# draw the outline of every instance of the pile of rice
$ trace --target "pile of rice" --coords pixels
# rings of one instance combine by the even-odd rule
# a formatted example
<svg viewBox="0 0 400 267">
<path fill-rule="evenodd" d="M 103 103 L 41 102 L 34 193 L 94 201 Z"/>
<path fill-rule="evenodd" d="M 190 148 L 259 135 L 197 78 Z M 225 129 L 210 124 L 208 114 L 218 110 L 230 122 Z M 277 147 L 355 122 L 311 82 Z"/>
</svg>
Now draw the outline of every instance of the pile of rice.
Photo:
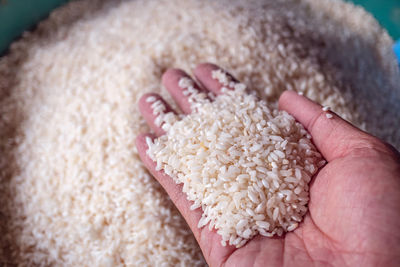
<svg viewBox="0 0 400 267">
<path fill-rule="evenodd" d="M 179 85 L 191 104 L 192 114 L 182 117 L 170 112 L 165 113 L 160 100 L 155 101 L 152 95 L 145 100 L 152 102 L 153 112 L 157 117 L 156 121 L 166 133 L 153 141 L 147 136 L 148 154 L 157 164 L 155 170 L 162 170 L 174 179 L 177 184 L 183 183 L 183 192 L 187 194 L 187 199 L 194 202 L 190 209 L 202 208 L 202 216 L 198 224 L 199 229 L 207 224 L 211 231 L 214 227 L 222 237 L 222 246 L 227 244 L 240 247 L 257 234 L 270 237 L 276 234 L 280 236 L 285 232 L 295 230 L 307 210 L 308 196 L 308 183 L 317 170 L 326 163 L 311 142 L 311 137 L 300 123 L 296 122 L 294 118 L 286 112 L 270 109 L 265 101 L 257 100 L 256 96 L 246 93 L 246 87 L 242 84 L 232 81 L 226 73 L 218 70 L 211 73 L 222 85 L 222 96 L 208 98 L 206 94 L 195 89 L 193 81 L 185 77 L 179 81 Z"/>
<path fill-rule="evenodd" d="M 199 62 L 214 62 L 229 70 L 239 79 L 255 91 L 259 97 L 275 105 L 280 93 L 287 89 L 298 91 L 332 109 L 349 120 L 400 148 L 400 128 L 396 126 L 400 120 L 400 80 L 399 71 L 392 49 L 393 41 L 371 16 L 361 9 L 337 0 L 234 0 L 206 1 L 186 0 L 123 1 L 89 0 L 71 2 L 54 12 L 31 33 L 25 33 L 0 61 L 0 265 L 40 266 L 178 266 L 205 266 L 204 260 L 192 234 L 164 191 L 146 170 L 138 157 L 134 142 L 137 134 L 150 131 L 138 112 L 137 101 L 145 92 L 160 92 L 167 100 L 171 100 L 165 90 L 161 89 L 160 76 L 169 67 L 179 67 L 189 72 Z"/>
</svg>

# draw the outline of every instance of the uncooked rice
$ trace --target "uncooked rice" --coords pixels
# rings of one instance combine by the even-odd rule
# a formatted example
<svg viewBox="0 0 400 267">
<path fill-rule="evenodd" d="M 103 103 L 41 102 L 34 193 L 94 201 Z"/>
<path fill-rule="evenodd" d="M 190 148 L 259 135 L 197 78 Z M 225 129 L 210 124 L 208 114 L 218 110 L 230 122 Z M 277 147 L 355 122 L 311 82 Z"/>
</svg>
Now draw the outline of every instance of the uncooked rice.
<svg viewBox="0 0 400 267">
<path fill-rule="evenodd" d="M 323 106 L 322 109 L 324 111 L 329 111 L 330 109 L 331 108 L 327 106 Z"/>
<path fill-rule="evenodd" d="M 167 133 L 153 141 L 147 136 L 146 141 L 149 148 L 146 153 L 156 162 L 156 171 L 162 170 L 179 184 L 183 183 L 183 192 L 187 195 L 187 199 L 193 202 L 191 209 L 201 208 L 203 212 L 198 224 L 199 228 L 207 225 L 211 231 L 214 227 L 222 238 L 222 245 L 233 245 L 239 248 L 257 234 L 269 237 L 296 229 L 306 212 L 309 198 L 308 185 L 312 177 L 325 162 L 312 144 L 311 137 L 300 123 L 285 111 L 271 110 L 265 101 L 259 101 L 254 94 L 248 94 L 243 84 L 232 81 L 228 75 L 220 70 L 212 71 L 212 76 L 222 84 L 222 95 L 208 98 L 205 93 L 196 89 L 192 80 L 185 77 L 180 79 L 179 85 L 191 104 L 192 114 L 185 116 L 180 116 L 173 113 L 155 112 L 162 128 Z"/>
<path fill-rule="evenodd" d="M 199 62 L 212 62 L 231 70 L 232 74 L 255 91 L 259 97 L 275 105 L 280 94 L 285 90 L 294 90 L 333 109 L 338 114 L 400 148 L 400 88 L 399 69 L 392 49 L 393 41 L 372 16 L 360 8 L 335 0 L 218 0 L 161 0 L 145 1 L 89 0 L 71 2 L 56 10 L 32 32 L 25 33 L 0 61 L 0 265 L 47 266 L 205 266 L 200 250 L 188 227 L 163 190 L 141 163 L 134 144 L 137 134 L 149 131 L 137 108 L 138 97 L 147 92 L 159 92 L 167 101 L 172 102 L 166 91 L 161 88 L 161 75 L 169 67 L 179 67 L 188 72 Z"/>
</svg>

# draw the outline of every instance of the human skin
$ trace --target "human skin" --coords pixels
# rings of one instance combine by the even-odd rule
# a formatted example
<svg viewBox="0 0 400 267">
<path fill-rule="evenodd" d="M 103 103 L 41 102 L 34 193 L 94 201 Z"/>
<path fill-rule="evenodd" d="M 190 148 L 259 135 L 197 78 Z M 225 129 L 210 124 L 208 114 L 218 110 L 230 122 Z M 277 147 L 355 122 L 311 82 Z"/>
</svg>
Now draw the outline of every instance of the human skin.
<svg viewBox="0 0 400 267">
<path fill-rule="evenodd" d="M 209 266 L 376 266 L 400 266 L 400 155 L 393 147 L 360 130 L 333 113 L 333 118 L 327 118 L 319 105 L 293 91 L 285 91 L 279 99 L 279 108 L 286 111 L 296 118 L 309 132 L 315 145 L 328 162 L 313 178 L 310 185 L 309 211 L 295 231 L 286 233 L 283 237 L 268 238 L 260 235 L 255 237 L 244 246 L 238 249 L 232 246 L 221 246 L 221 238 L 214 230 L 210 231 L 207 226 L 200 229 L 196 227 L 202 213 L 201 208 L 191 211 L 191 204 L 181 189 L 183 185 L 178 185 L 162 171 L 155 171 L 155 164 L 146 153 L 147 147 L 145 140 L 146 135 L 154 138 L 165 133 L 154 124 L 155 117 L 149 104 L 145 100 L 149 94 L 143 96 L 139 102 L 139 108 L 155 135 L 149 133 L 138 136 L 136 142 L 139 154 L 144 164 L 163 187 L 187 222 L 197 241 Z M 190 105 L 178 84 L 179 79 L 187 74 L 177 69 L 170 69 L 163 75 L 162 82 L 183 112 L 190 113 Z M 218 66 L 206 63 L 198 65 L 193 72 L 201 89 L 220 94 L 222 85 L 211 77 L 211 72 Z M 150 94 L 160 99 L 160 95 Z M 174 111 L 163 101 L 169 110 Z"/>
</svg>

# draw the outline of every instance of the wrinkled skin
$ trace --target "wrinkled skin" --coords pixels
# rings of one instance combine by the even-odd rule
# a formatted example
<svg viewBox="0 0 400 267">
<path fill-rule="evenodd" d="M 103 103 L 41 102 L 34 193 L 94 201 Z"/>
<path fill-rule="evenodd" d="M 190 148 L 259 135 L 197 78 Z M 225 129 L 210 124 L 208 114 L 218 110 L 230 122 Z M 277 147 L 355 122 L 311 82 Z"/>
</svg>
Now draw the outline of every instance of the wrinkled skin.
<svg viewBox="0 0 400 267">
<path fill-rule="evenodd" d="M 207 263 L 211 266 L 363 266 L 400 266 L 400 157 L 398 152 L 392 147 L 351 125 L 332 112 L 334 118 L 328 119 L 319 105 L 292 91 L 282 93 L 279 102 L 279 107 L 294 116 L 310 133 L 317 148 L 328 162 L 313 179 L 310 186 L 310 194 L 309 211 L 297 229 L 279 238 L 255 237 L 244 246 L 238 249 L 231 246 L 222 247 L 220 236 L 206 227 L 198 230 L 197 223 L 201 216 L 201 208 L 191 212 L 189 208 L 191 204 L 181 190 L 181 185 L 176 185 L 170 177 L 161 172 L 155 171 L 155 164 L 146 154 L 147 146 L 144 137 L 149 135 L 153 138 L 163 134 L 163 130 L 154 125 L 154 118 L 150 105 L 145 101 L 146 95 L 139 101 L 140 110 L 155 134 L 145 134 L 137 137 L 137 148 L 144 164 L 165 189 L 187 222 L 199 244 Z M 179 78 L 187 75 L 182 70 L 170 69 L 163 76 L 163 83 L 184 113 L 190 113 L 190 105 L 178 85 Z M 219 67 L 211 64 L 200 64 L 194 71 L 201 89 L 220 94 L 221 85 L 211 78 L 211 71 Z M 173 110 L 166 103 L 168 110 Z"/>
</svg>

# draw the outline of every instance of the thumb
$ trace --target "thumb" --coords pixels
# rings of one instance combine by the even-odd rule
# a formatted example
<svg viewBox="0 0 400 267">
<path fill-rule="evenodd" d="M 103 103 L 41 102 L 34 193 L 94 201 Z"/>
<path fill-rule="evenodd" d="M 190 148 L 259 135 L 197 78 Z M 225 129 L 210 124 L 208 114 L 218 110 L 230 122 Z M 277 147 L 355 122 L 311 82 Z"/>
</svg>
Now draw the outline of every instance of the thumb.
<svg viewBox="0 0 400 267">
<path fill-rule="evenodd" d="M 286 111 L 293 116 L 308 130 L 312 137 L 315 145 L 325 158 L 326 160 L 330 161 L 347 155 L 355 149 L 360 148 L 371 147 L 372 144 L 382 143 L 376 138 L 362 131 L 332 112 L 328 113 L 332 115 L 332 119 L 327 117 L 327 112 L 323 111 L 321 106 L 305 97 L 300 95 L 293 91 L 285 91 L 281 96 L 279 100 L 279 108 Z"/>
</svg>

